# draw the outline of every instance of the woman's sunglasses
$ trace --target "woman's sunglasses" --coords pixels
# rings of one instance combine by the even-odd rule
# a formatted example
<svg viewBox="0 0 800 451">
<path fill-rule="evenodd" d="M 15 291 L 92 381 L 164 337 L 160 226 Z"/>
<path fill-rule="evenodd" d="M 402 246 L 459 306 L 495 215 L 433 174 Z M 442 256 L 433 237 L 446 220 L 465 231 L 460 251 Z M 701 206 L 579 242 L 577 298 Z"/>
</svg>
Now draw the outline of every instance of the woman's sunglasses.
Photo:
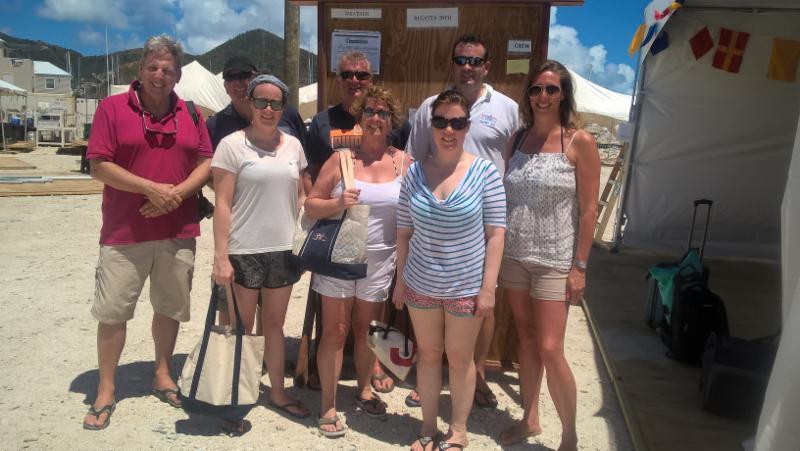
<svg viewBox="0 0 800 451">
<path fill-rule="evenodd" d="M 267 108 L 268 105 L 274 111 L 280 111 L 283 109 L 284 103 L 282 100 L 272 100 L 260 98 L 253 98 L 252 100 L 253 104 L 256 109 L 263 110 Z"/>
<path fill-rule="evenodd" d="M 373 75 L 369 72 L 363 71 L 343 71 L 338 74 L 344 80 L 351 80 L 355 76 L 358 81 L 362 81 L 370 79 Z"/>
<path fill-rule="evenodd" d="M 466 128 L 469 123 L 469 119 L 466 117 L 459 117 L 447 119 L 447 118 L 440 116 L 433 116 L 431 119 L 431 123 L 433 127 L 442 130 L 446 129 L 448 125 L 454 130 L 462 130 Z"/>
<path fill-rule="evenodd" d="M 392 112 L 387 110 L 381 109 L 374 109 L 370 107 L 363 108 L 363 113 L 364 117 L 369 118 L 373 117 L 376 113 L 380 119 L 387 119 L 392 116 Z"/>
<path fill-rule="evenodd" d="M 546 96 L 550 97 L 554 97 L 560 94 L 561 90 L 560 86 L 554 85 L 545 85 L 547 86 L 539 85 L 530 85 L 527 90 L 528 96 L 531 97 L 536 97 L 540 96 L 542 92 L 545 92 Z"/>
</svg>

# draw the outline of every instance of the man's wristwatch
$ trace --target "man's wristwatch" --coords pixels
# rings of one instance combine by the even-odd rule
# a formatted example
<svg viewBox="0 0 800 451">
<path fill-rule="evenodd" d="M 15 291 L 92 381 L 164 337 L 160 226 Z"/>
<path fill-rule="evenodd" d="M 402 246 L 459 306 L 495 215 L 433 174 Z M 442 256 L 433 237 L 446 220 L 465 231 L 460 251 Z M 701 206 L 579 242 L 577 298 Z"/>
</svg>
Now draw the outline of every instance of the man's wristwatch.
<svg viewBox="0 0 800 451">
<path fill-rule="evenodd" d="M 579 260 L 575 259 L 573 263 L 573 267 L 583 272 L 585 272 L 587 268 L 587 261 Z"/>
</svg>

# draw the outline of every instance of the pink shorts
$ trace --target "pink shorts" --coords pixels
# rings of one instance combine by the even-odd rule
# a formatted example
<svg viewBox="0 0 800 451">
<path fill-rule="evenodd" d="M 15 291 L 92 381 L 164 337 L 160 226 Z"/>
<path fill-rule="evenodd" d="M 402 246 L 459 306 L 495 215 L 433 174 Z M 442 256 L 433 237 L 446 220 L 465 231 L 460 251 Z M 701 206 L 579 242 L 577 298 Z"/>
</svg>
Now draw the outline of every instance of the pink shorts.
<svg viewBox="0 0 800 451">
<path fill-rule="evenodd" d="M 473 296 L 457 298 L 436 298 L 418 293 L 407 286 L 406 285 L 405 296 L 405 302 L 409 307 L 419 309 L 435 309 L 442 308 L 446 312 L 452 315 L 460 317 L 471 317 L 475 315 L 476 307 L 476 300 L 477 296 Z"/>
</svg>

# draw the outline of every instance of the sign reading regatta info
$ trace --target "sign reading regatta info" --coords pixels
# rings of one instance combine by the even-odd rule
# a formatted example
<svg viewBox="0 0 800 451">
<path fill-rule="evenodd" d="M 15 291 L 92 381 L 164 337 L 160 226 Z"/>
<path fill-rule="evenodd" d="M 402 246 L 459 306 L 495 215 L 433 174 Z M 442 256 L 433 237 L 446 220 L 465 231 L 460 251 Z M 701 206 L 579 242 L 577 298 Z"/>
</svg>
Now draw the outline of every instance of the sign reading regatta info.
<svg viewBox="0 0 800 451">
<path fill-rule="evenodd" d="M 382 10 L 379 8 L 352 8 L 354 9 L 331 8 L 331 18 L 336 19 L 382 19 Z"/>
<path fill-rule="evenodd" d="M 459 13 L 458 8 L 409 8 L 407 11 L 407 28 L 458 28 Z"/>
</svg>

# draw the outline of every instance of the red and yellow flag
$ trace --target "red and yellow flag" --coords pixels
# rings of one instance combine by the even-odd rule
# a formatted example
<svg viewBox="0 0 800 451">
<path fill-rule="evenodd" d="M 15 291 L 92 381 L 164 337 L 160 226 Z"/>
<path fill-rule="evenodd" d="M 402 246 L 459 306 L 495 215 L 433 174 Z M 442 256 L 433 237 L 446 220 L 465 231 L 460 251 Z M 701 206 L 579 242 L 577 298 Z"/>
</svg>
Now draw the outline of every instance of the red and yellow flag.
<svg viewBox="0 0 800 451">
<path fill-rule="evenodd" d="M 774 80 L 792 82 L 796 81 L 798 62 L 800 62 L 800 41 L 796 41 L 776 38 L 773 42 L 772 50 L 768 70 L 767 77 Z"/>
<path fill-rule="evenodd" d="M 718 43 L 717 49 L 713 59 L 712 66 L 719 69 L 732 73 L 738 73 L 743 59 L 744 54 L 750 34 L 749 33 L 730 30 L 725 28 L 720 28 Z"/>
</svg>

